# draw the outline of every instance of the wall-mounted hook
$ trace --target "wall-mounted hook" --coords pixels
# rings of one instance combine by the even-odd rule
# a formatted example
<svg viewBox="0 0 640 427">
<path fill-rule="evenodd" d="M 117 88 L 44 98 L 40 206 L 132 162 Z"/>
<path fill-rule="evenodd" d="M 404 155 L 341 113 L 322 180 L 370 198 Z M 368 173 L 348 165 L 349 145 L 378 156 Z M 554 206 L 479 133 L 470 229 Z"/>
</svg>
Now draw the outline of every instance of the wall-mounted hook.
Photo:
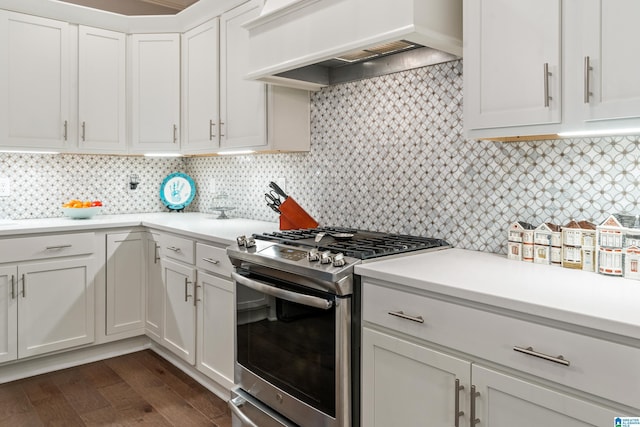
<svg viewBox="0 0 640 427">
<path fill-rule="evenodd" d="M 133 190 L 137 189 L 138 186 L 140 181 L 139 182 L 139 177 L 137 174 L 133 174 L 129 176 L 129 185 L 131 190 Z"/>
</svg>

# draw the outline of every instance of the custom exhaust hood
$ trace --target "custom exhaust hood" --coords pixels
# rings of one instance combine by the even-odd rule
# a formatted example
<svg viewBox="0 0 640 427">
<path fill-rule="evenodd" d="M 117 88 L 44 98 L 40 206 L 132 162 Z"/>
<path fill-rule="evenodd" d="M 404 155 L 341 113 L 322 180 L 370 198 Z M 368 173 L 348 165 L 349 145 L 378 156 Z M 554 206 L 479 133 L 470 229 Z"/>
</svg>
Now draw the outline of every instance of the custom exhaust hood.
<svg viewBox="0 0 640 427">
<path fill-rule="evenodd" d="M 277 85 L 310 90 L 318 90 L 324 86 L 372 77 L 457 59 L 462 55 L 462 0 L 266 0 L 259 16 L 244 24 L 249 33 L 250 58 L 247 78 Z"/>
</svg>

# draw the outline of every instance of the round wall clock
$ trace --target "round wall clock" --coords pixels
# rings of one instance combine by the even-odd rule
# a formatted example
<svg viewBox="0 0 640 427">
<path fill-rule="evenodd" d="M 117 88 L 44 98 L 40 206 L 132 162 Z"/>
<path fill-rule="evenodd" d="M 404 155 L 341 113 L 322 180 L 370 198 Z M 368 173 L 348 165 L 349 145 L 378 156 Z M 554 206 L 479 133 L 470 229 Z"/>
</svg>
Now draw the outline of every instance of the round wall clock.
<svg viewBox="0 0 640 427">
<path fill-rule="evenodd" d="M 176 210 L 181 211 L 191 203 L 196 193 L 195 183 L 191 177 L 181 172 L 169 174 L 163 181 L 160 188 L 160 196 L 162 203 L 171 210 Z"/>
</svg>

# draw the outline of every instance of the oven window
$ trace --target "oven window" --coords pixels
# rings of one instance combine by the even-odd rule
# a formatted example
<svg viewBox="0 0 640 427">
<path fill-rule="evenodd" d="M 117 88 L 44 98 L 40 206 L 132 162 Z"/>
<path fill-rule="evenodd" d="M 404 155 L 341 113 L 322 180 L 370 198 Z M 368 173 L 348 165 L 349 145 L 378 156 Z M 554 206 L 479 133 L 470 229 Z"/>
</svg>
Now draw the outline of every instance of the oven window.
<svg viewBox="0 0 640 427">
<path fill-rule="evenodd" d="M 336 328 L 335 307 L 325 310 L 296 303 L 264 294 L 237 284 L 237 357 L 240 364 L 272 384 L 302 401 L 335 418 L 335 332 Z"/>
</svg>

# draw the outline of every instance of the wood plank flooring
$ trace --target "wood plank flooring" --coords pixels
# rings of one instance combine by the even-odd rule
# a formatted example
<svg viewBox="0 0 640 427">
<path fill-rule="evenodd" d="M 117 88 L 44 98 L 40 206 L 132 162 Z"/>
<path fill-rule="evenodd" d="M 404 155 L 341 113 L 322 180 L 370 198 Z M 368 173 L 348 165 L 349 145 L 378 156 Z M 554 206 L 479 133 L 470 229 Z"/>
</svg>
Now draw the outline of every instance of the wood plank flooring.
<svg viewBox="0 0 640 427">
<path fill-rule="evenodd" d="M 227 404 L 181 371 L 151 351 L 147 350 L 0 385 L 0 427 L 59 426 L 70 427 L 77 426 L 198 426 L 231 427 L 231 418 Z"/>
</svg>

